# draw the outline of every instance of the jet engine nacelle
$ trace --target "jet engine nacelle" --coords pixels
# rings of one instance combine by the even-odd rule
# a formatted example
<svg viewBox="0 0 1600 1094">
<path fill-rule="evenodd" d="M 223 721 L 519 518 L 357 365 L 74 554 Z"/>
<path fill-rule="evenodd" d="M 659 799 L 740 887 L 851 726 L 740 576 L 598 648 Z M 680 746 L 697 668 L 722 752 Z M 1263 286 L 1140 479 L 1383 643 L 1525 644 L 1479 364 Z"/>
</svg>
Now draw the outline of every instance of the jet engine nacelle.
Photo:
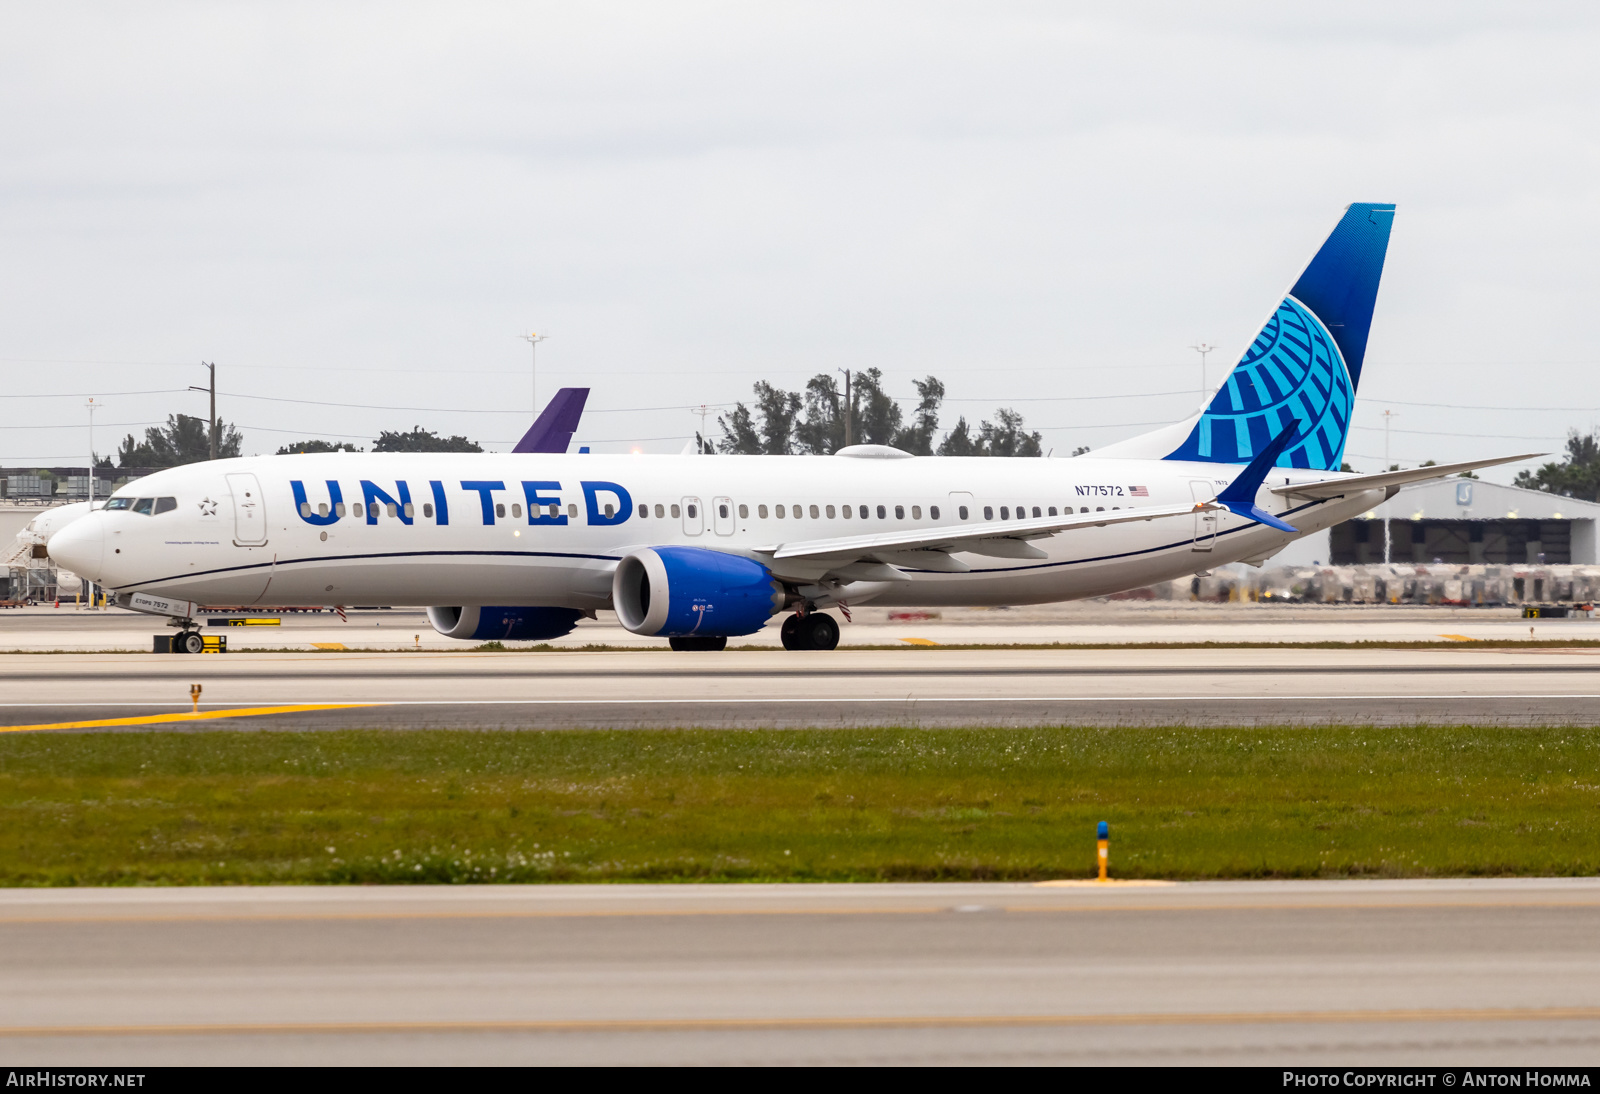
<svg viewBox="0 0 1600 1094">
<path fill-rule="evenodd" d="M 613 605 L 623 626 L 633 633 L 656 636 L 736 636 L 754 633 L 786 605 L 785 589 L 764 565 L 748 558 L 698 547 L 671 546 L 637 549 L 622 558 L 613 577 Z"/>
<path fill-rule="evenodd" d="M 427 609 L 429 621 L 436 631 L 445 637 L 474 640 L 544 640 L 563 636 L 572 631 L 584 613 L 577 609 L 554 607 L 431 607 Z"/>
</svg>

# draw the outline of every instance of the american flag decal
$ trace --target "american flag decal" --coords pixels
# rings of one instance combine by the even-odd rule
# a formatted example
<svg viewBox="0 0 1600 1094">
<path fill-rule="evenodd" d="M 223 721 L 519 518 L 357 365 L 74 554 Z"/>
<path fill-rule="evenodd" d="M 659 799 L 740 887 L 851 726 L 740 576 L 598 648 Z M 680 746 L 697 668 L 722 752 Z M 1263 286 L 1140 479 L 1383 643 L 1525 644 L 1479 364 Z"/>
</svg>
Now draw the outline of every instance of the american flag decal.
<svg viewBox="0 0 1600 1094">
<path fill-rule="evenodd" d="M 1149 497 L 1148 489 L 1144 486 L 1130 486 L 1130 493 L 1132 497 Z"/>
</svg>

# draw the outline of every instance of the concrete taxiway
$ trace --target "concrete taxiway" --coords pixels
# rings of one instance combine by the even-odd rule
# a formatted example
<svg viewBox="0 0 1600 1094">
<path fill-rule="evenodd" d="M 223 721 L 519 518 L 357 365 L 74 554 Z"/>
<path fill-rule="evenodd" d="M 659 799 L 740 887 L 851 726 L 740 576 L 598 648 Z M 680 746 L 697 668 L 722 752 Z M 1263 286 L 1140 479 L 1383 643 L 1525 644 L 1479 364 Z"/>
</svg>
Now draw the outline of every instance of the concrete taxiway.
<svg viewBox="0 0 1600 1094">
<path fill-rule="evenodd" d="M 0 891 L 0 1054 L 29 1064 L 336 1063 L 1034 1063 L 1592 1065 L 1600 1058 L 1600 880 L 1564 880 L 1256 883 L 1157 885 L 590 886 L 338 889 L 334 888 Z"/>
<path fill-rule="evenodd" d="M 1577 618 L 1523 620 L 1519 609 L 1405 605 L 1383 606 L 1295 605 L 1161 601 L 1087 601 L 1011 608 L 950 608 L 928 611 L 860 607 L 842 627 L 842 646 L 1201 643 L 1222 641 L 1259 643 L 1503 641 L 1525 639 L 1579 641 L 1600 639 L 1600 620 Z M 273 626 L 206 627 L 207 633 L 226 635 L 233 650 L 343 648 L 442 651 L 468 648 L 479 643 L 444 638 L 433 631 L 421 609 L 351 609 L 343 619 L 329 612 L 234 616 L 279 621 Z M 153 633 L 165 633 L 164 620 L 117 609 L 90 610 L 66 604 L 0 611 L 0 651 L 149 651 Z M 665 640 L 630 634 L 606 611 L 597 620 L 582 620 L 574 632 L 548 644 L 571 650 L 594 644 L 660 650 Z M 732 645 L 780 648 L 780 616 L 756 634 L 734 639 Z"/>
<path fill-rule="evenodd" d="M 894 650 L 692 653 L 632 651 L 491 653 L 367 652 L 193 656 L 118 654 L 0 655 L 0 728 L 325 728 L 338 726 L 500 728 L 630 728 L 660 726 L 1030 725 L 1047 724 L 1168 725 L 1468 722 L 1513 725 L 1592 724 L 1600 713 L 1600 648 L 1455 648 L 1414 650 L 1284 649 Z M 189 690 L 202 686 L 200 716 L 193 715 Z"/>
</svg>

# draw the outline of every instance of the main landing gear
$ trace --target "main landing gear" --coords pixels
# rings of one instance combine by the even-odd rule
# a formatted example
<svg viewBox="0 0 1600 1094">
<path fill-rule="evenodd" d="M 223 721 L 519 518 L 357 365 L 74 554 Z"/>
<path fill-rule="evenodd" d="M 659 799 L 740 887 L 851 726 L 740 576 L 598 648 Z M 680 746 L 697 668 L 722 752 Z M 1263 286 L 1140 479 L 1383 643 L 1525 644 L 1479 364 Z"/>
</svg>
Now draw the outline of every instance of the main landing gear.
<svg viewBox="0 0 1600 1094">
<path fill-rule="evenodd" d="M 825 613 L 814 611 L 804 615 L 796 613 L 785 620 L 781 629 L 781 638 L 784 648 L 790 650 L 809 650 L 828 651 L 837 648 L 840 636 L 839 626 L 833 618 Z"/>
<path fill-rule="evenodd" d="M 199 654 L 205 651 L 205 641 L 203 635 L 197 631 L 181 630 L 177 633 L 154 635 L 154 651 L 158 653 L 180 653 Z"/>
</svg>

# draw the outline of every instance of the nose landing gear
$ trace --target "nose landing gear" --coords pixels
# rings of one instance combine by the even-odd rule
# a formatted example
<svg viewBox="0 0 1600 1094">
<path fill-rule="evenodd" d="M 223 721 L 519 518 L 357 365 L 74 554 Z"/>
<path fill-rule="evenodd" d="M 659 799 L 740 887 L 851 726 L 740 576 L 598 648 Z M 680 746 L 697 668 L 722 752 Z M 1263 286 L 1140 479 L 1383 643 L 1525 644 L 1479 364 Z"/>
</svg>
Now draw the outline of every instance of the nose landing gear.
<svg viewBox="0 0 1600 1094">
<path fill-rule="evenodd" d="M 840 635 L 838 624 L 832 617 L 824 613 L 814 611 L 805 615 L 795 614 L 785 620 L 781 629 L 781 638 L 784 648 L 790 650 L 832 650 L 837 647 Z"/>
</svg>

